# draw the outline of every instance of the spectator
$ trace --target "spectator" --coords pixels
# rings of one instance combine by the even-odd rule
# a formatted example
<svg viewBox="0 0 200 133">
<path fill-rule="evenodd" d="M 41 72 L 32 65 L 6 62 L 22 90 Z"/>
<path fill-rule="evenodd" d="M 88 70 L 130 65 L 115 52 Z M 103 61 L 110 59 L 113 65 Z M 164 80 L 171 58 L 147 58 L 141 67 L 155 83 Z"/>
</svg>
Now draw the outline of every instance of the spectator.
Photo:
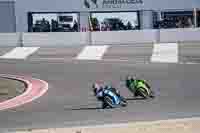
<svg viewBox="0 0 200 133">
<path fill-rule="evenodd" d="M 176 24 L 176 28 L 181 28 L 181 22 L 180 18 L 178 18 Z"/>
<path fill-rule="evenodd" d="M 194 26 L 192 22 L 191 18 L 188 18 L 188 27 L 190 28 L 194 28 Z"/>
<path fill-rule="evenodd" d="M 78 23 L 79 22 L 75 21 L 73 27 L 72 28 L 74 32 L 78 32 Z"/>
</svg>

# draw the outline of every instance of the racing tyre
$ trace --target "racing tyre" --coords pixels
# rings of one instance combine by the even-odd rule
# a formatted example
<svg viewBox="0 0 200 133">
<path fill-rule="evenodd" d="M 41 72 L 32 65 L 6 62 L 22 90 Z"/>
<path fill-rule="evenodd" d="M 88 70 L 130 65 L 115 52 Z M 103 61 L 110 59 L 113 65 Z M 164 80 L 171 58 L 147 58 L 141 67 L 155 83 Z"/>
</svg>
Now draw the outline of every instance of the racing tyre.
<svg viewBox="0 0 200 133">
<path fill-rule="evenodd" d="M 155 98 L 155 94 L 152 90 L 151 93 L 149 97 L 151 98 Z"/>
<path fill-rule="evenodd" d="M 106 109 L 108 106 L 108 104 L 107 104 L 104 102 L 103 101 L 102 108 L 102 109 Z"/>
<path fill-rule="evenodd" d="M 108 106 L 112 108 L 114 108 L 115 107 L 113 103 L 114 103 L 111 97 L 107 96 L 105 96 L 104 99 L 104 104 L 106 105 L 103 105 L 107 107 Z"/>
<path fill-rule="evenodd" d="M 138 91 L 139 94 L 137 94 L 146 99 L 147 97 L 148 99 L 148 94 L 146 90 L 143 88 L 139 88 Z"/>
<path fill-rule="evenodd" d="M 120 95 L 121 101 L 121 106 L 126 107 L 128 103 L 127 102 L 125 98 L 121 96 Z"/>
<path fill-rule="evenodd" d="M 121 101 L 121 105 L 122 107 L 126 107 L 128 103 L 125 101 Z"/>
</svg>

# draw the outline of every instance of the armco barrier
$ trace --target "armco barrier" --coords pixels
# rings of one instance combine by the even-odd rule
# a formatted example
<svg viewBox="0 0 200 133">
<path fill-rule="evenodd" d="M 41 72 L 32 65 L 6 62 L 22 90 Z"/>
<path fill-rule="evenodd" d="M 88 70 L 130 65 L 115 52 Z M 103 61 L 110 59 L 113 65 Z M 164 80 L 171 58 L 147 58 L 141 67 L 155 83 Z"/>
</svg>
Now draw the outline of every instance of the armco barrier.
<svg viewBox="0 0 200 133">
<path fill-rule="evenodd" d="M 42 47 L 49 46 L 60 46 L 77 45 L 88 45 L 88 33 L 86 32 L 53 32 L 49 33 L 24 33 L 23 36 L 23 45 L 27 47 L 32 46 L 38 46 Z"/>
<path fill-rule="evenodd" d="M 200 29 L 198 28 L 186 28 L 182 29 L 183 28 L 179 29 L 166 29 L 160 30 L 160 42 L 191 42 L 200 41 Z"/>
<path fill-rule="evenodd" d="M 20 33 L 0 33 L 0 47 L 13 47 L 20 46 Z"/>
<path fill-rule="evenodd" d="M 157 30 L 138 30 L 136 31 L 115 31 L 97 32 L 93 32 L 92 35 L 92 44 L 95 45 L 114 44 L 112 45 L 119 44 L 127 44 L 144 43 L 155 43 L 158 39 Z"/>
</svg>

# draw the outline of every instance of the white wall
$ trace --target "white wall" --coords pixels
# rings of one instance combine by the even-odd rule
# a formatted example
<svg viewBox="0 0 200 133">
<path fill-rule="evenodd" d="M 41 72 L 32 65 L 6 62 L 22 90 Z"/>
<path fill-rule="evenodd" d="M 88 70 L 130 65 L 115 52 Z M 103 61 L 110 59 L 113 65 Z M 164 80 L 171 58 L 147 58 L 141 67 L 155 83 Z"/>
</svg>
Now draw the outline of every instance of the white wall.
<svg viewBox="0 0 200 133">
<path fill-rule="evenodd" d="M 52 32 L 50 33 L 24 33 L 23 38 L 23 42 L 24 46 L 42 46 L 40 47 L 49 46 L 58 46 L 75 45 L 86 45 L 88 42 L 88 34 L 85 32 L 56 32 Z"/>
<path fill-rule="evenodd" d="M 8 46 L 11 47 L 9 46 L 14 47 L 19 46 L 19 40 L 20 42 L 19 38 L 20 40 L 20 34 L 18 33 L 0 33 L 0 47 Z"/>
<path fill-rule="evenodd" d="M 15 2 L 12 0 L 13 1 L 9 0 L 11 1 L 6 0 L 8 1 L 3 0 L 5 1 L 0 0 L 0 19 L 1 17 L 0 22 L 0 32 L 3 33 L 7 33 L 16 32 L 16 26 L 15 11 Z"/>
<path fill-rule="evenodd" d="M 41 33 L 23 33 L 23 46 L 37 46 L 44 47 L 55 46 L 82 45 L 117 45 L 130 44 L 151 43 L 156 43 L 159 39 L 161 43 L 162 42 L 193 42 L 197 41 L 200 42 L 200 28 L 198 29 L 194 29 L 190 28 L 188 29 L 164 29 L 160 30 L 160 32 L 157 30 L 149 30 L 127 31 L 117 31 L 95 32 L 91 32 L 93 33 L 85 32 L 73 32 Z M 0 33 L 0 47 L 5 46 L 20 46 L 20 33 Z M 91 39 L 90 37 L 91 34 Z"/>
<path fill-rule="evenodd" d="M 160 30 L 160 41 L 163 42 L 187 42 L 200 41 L 200 28 L 187 28 L 183 29 L 179 28 L 181 29 L 170 29 Z"/>
<path fill-rule="evenodd" d="M 93 32 L 92 35 L 92 44 L 102 45 L 103 44 L 126 44 L 143 43 L 151 43 L 156 42 L 156 30 L 138 30 L 136 31 L 116 31 L 98 32 Z"/>
<path fill-rule="evenodd" d="M 16 6 L 15 10 L 16 14 L 16 24 L 17 32 L 27 32 L 28 30 L 27 17 L 27 13 L 30 12 L 75 12 L 88 13 L 91 11 L 128 11 L 149 10 L 154 10 L 175 9 L 191 9 L 196 7 L 196 8 L 200 7 L 200 0 L 142 0 L 143 2 L 142 4 L 123 4 L 120 6 L 110 6 L 103 6 L 103 1 L 105 0 L 97 0 L 98 4 L 98 8 L 93 7 L 89 8 L 89 9 L 84 6 L 84 0 L 16 0 Z M 134 0 L 130 0 L 133 2 L 134 3 Z M 85 19 L 83 14 L 83 19 Z M 87 0 L 90 1 L 92 0 Z"/>
<path fill-rule="evenodd" d="M 153 29 L 153 11 L 140 11 L 140 17 L 141 29 Z"/>
</svg>

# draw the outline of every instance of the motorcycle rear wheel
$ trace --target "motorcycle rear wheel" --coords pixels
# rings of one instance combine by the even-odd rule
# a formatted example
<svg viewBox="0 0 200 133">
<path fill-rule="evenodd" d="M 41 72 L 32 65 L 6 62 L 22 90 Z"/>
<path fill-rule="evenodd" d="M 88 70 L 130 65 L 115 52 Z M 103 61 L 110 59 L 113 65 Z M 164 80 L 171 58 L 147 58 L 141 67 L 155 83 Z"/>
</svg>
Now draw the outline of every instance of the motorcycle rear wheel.
<svg viewBox="0 0 200 133">
<path fill-rule="evenodd" d="M 116 107 L 113 105 L 113 101 L 112 98 L 110 98 L 109 96 L 106 96 L 104 97 L 104 103 L 105 104 L 103 108 L 106 108 L 108 106 L 112 108 Z M 106 106 L 106 107 L 105 107 Z"/>
<path fill-rule="evenodd" d="M 120 97 L 121 99 L 121 105 L 124 107 L 126 107 L 128 103 L 127 103 L 126 99 L 122 96 Z"/>
<path fill-rule="evenodd" d="M 143 88 L 138 88 L 138 95 L 146 99 L 147 97 L 148 99 L 148 92 Z"/>
</svg>

